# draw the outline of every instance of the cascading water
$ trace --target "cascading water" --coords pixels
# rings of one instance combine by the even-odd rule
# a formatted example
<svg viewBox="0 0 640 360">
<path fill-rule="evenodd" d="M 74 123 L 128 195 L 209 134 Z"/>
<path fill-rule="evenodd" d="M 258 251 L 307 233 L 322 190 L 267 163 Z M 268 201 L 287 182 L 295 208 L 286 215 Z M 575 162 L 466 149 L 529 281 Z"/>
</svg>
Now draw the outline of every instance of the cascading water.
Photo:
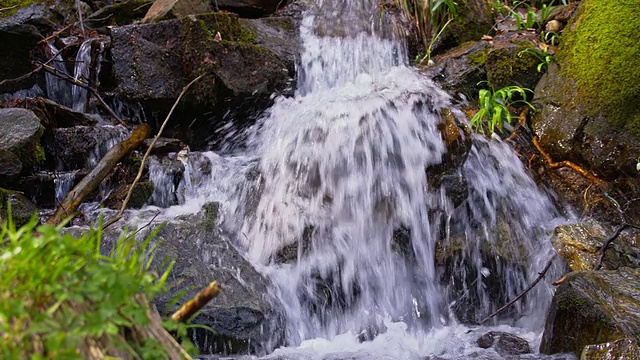
<svg viewBox="0 0 640 360">
<path fill-rule="evenodd" d="M 248 257 L 274 284 L 273 296 L 283 305 L 286 322 L 286 340 L 290 348 L 276 350 L 275 356 L 298 358 L 323 358 L 327 352 L 363 353 L 359 359 L 417 359 L 429 354 L 459 357 L 473 347 L 466 327 L 457 325 L 460 304 L 469 299 L 483 317 L 501 305 L 489 291 L 500 291 L 500 300 L 513 298 L 542 269 L 552 253 L 545 237 L 557 214 L 549 199 L 539 190 L 509 146 L 496 140 L 475 139 L 465 164 L 452 175 L 467 183 L 466 200 L 457 207 L 446 189 L 429 187 L 429 166 L 440 164 L 447 149 L 438 130 L 442 111 L 451 107 L 448 95 L 406 65 L 404 45 L 391 34 L 383 34 L 377 29 L 376 0 L 320 0 L 317 7 L 303 19 L 301 34 L 304 46 L 300 59 L 298 91 L 294 98 L 278 98 L 266 116 L 249 130 L 244 153 L 225 156 L 209 153 L 190 157 L 186 165 L 190 180 L 182 185 L 180 205 L 167 212 L 192 211 L 208 201 L 221 201 L 226 211 L 222 225 Z M 550 299 L 549 285 L 539 285 L 512 316 L 519 320 L 509 324 L 539 332 L 544 311 Z M 485 248 L 509 248 L 512 259 L 486 258 Z M 448 264 L 436 264 L 438 252 L 448 248 L 457 253 Z M 367 345 L 358 343 L 356 335 L 364 331 L 369 334 L 384 332 Z M 404 234 L 401 245 L 393 238 L 399 231 Z M 161 167 L 151 164 L 152 180 Z M 487 279 L 500 281 L 490 290 Z M 284 249 L 293 249 L 294 256 L 286 256 Z M 158 177 L 169 187 L 168 177 Z"/>
<path fill-rule="evenodd" d="M 91 70 L 90 66 L 92 58 L 91 53 L 93 39 L 88 39 L 81 44 L 76 55 L 74 73 L 74 80 L 86 82 L 90 77 Z M 86 107 L 88 90 L 78 85 L 72 85 L 72 107 L 74 111 L 84 112 Z"/>
</svg>

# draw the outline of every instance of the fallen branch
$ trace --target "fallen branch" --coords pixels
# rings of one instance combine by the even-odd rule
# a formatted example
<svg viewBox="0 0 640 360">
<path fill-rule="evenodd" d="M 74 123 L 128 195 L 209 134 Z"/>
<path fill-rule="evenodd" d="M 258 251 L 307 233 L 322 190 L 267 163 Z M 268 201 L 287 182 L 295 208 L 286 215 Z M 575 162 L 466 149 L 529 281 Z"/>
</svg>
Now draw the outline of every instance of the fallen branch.
<svg viewBox="0 0 640 360">
<path fill-rule="evenodd" d="M 8 83 L 12 83 L 21 81 L 27 79 L 39 71 L 42 70 L 44 65 L 47 65 L 54 61 L 57 56 L 72 45 L 66 45 L 54 54 L 45 62 L 39 65 L 31 71 L 27 73 L 16 78 L 9 79 L 5 79 L 0 82 L 0 87 Z"/>
<path fill-rule="evenodd" d="M 39 41 L 38 40 L 38 44 L 44 44 L 48 42 L 50 40 L 58 36 L 63 32 L 76 25 L 76 23 L 74 22 L 55 32 L 49 36 Z"/>
<path fill-rule="evenodd" d="M 193 84 L 205 75 L 200 75 L 185 86 L 174 103 L 158 132 L 147 149 L 140 164 L 136 177 L 130 186 L 127 195 L 124 200 L 118 213 L 111 219 L 104 224 L 104 229 L 116 222 L 121 218 L 132 195 L 135 186 L 142 176 L 144 169 L 145 163 L 149 156 L 155 144 L 161 135 L 175 109 L 182 98 L 188 90 Z"/>
<path fill-rule="evenodd" d="M 46 222 L 46 224 L 53 225 L 57 225 L 67 218 L 75 213 L 78 207 L 102 182 L 120 160 L 131 151 L 139 146 L 150 134 L 151 130 L 150 126 L 146 124 L 142 124 L 136 128 L 128 138 L 112 147 L 97 164 L 94 169 L 81 180 L 65 197 L 54 213 Z"/>
<path fill-rule="evenodd" d="M 540 272 L 538 277 L 522 292 L 512 300 L 502 307 L 497 310 L 487 317 L 478 323 L 481 325 L 502 312 L 509 307 L 515 303 L 525 295 L 539 283 L 544 277 L 551 266 L 556 256 L 555 253 L 548 262 L 543 270 Z"/>
<path fill-rule="evenodd" d="M 594 182 L 598 184 L 605 184 L 606 182 L 598 178 L 587 171 L 578 165 L 572 162 L 568 161 L 554 162 L 548 153 L 544 151 L 539 143 L 537 136 L 533 136 L 533 143 L 536 148 L 540 153 L 545 160 L 545 161 L 550 168 L 556 168 L 569 167 L 583 176 Z"/>
<path fill-rule="evenodd" d="M 201 309 L 212 299 L 220 293 L 221 288 L 217 281 L 214 281 L 205 288 L 197 294 L 194 298 L 190 300 L 186 303 L 177 311 L 171 316 L 171 319 L 180 322 L 184 322 L 191 318 L 195 313 Z"/>
<path fill-rule="evenodd" d="M 640 226 L 633 225 L 625 222 L 623 222 L 615 231 L 605 242 L 600 251 L 600 257 L 597 265 L 594 270 L 599 270 L 602 266 L 605 258 L 606 252 L 608 248 L 611 244 L 621 233 L 624 230 L 628 227 L 631 227 L 636 229 L 640 229 Z"/>
</svg>

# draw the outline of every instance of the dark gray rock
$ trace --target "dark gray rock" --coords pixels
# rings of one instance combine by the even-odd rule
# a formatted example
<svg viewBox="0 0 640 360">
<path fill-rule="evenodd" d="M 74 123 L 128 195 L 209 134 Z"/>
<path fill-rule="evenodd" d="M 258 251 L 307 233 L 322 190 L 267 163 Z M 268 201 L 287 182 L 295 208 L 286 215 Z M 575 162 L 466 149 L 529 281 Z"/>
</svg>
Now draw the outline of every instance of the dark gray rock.
<svg viewBox="0 0 640 360">
<path fill-rule="evenodd" d="M 488 348 L 493 347 L 497 353 L 503 356 L 511 356 L 531 353 L 532 350 L 527 341 L 515 335 L 504 332 L 491 331 L 478 338 L 477 343 L 479 347 L 487 349 Z"/>
<path fill-rule="evenodd" d="M 540 347 L 540 352 L 544 354 L 571 352 L 579 356 L 586 345 L 609 342 L 628 337 L 637 339 L 640 334 L 640 269 L 621 268 L 615 271 L 593 271 L 575 272 L 568 274 L 556 291 L 548 314 Z"/>
<path fill-rule="evenodd" d="M 109 4 L 101 4 L 99 9 L 96 11 L 91 13 L 86 17 L 86 21 L 91 23 L 93 27 L 117 26 L 121 26 L 133 23 L 144 16 L 152 5 L 155 0 L 123 0 L 115 2 L 110 1 Z"/>
<path fill-rule="evenodd" d="M 20 102 L 19 106 L 33 111 L 40 120 L 45 129 L 64 128 L 83 125 L 88 126 L 95 125 L 98 120 L 84 113 L 76 111 L 45 98 L 39 97 L 27 98 Z"/>
<path fill-rule="evenodd" d="M 15 180 L 22 170 L 22 164 L 16 155 L 8 150 L 0 149 L 0 186 L 5 186 Z"/>
<path fill-rule="evenodd" d="M 154 241 L 158 249 L 156 266 L 165 258 L 176 260 L 168 281 L 169 293 L 159 298 L 156 303 L 161 312 L 168 313 L 174 311 L 212 281 L 217 280 L 222 286 L 222 291 L 215 299 L 205 306 L 193 322 L 210 326 L 218 333 L 216 335 L 204 332 L 196 332 L 196 342 L 203 353 L 226 351 L 236 353 L 263 351 L 268 344 L 275 344 L 282 336 L 283 329 L 274 307 L 268 299 L 268 282 L 242 256 L 216 226 L 217 203 L 205 207 L 205 211 L 197 215 L 184 216 L 169 222 L 157 234 Z M 176 295 L 186 290 L 183 298 L 173 307 L 169 308 L 169 303 Z M 153 232 L 157 227 L 152 225 L 145 233 Z"/>
<path fill-rule="evenodd" d="M 38 118 L 32 111 L 26 109 L 10 108 L 5 109 L 0 109 L 0 140 L 0 149 L 15 154 L 23 167 L 30 167 L 40 165 L 44 160 L 44 153 L 39 142 L 43 132 L 43 129 Z"/>
<path fill-rule="evenodd" d="M 8 219 L 8 208 L 10 203 L 11 210 L 11 214 L 14 224 L 19 227 L 29 222 L 33 215 L 38 213 L 38 210 L 34 204 L 22 194 L 16 191 L 0 188 L 0 224 L 1 224 Z"/>
<path fill-rule="evenodd" d="M 276 16 L 272 17 L 255 19 L 240 19 L 240 24 L 256 34 L 255 44 L 273 51 L 279 59 L 281 59 L 291 74 L 295 74 L 295 63 L 300 50 L 301 42 L 298 34 L 300 23 L 292 16 Z"/>
</svg>

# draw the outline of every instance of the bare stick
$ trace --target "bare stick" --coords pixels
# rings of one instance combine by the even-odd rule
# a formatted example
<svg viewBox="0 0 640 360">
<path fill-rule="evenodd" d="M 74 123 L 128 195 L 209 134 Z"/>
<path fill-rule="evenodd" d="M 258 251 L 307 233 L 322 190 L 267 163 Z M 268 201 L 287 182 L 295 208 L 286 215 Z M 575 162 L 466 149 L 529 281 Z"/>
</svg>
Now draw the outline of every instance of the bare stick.
<svg viewBox="0 0 640 360">
<path fill-rule="evenodd" d="M 161 135 L 175 109 L 182 98 L 188 90 L 193 84 L 204 76 L 204 73 L 193 80 L 184 87 L 173 105 L 155 137 L 147 149 L 142 160 L 136 177 L 131 185 L 118 213 L 111 219 L 105 223 L 104 228 L 106 228 L 119 220 L 122 216 L 131 197 L 134 188 L 142 176 L 145 163 L 151 152 L 155 144 Z"/>
<path fill-rule="evenodd" d="M 171 316 L 171 319 L 180 322 L 184 322 L 191 318 L 195 313 L 201 309 L 212 299 L 220 293 L 221 288 L 217 281 L 213 281 L 204 289 L 197 294 L 194 298 L 190 300 L 186 303 L 177 311 Z"/>
<path fill-rule="evenodd" d="M 63 32 L 74 26 L 77 23 L 72 23 L 57 31 L 51 35 L 39 41 L 38 44 L 43 44 L 54 38 L 58 36 Z"/>
<path fill-rule="evenodd" d="M 142 124 L 136 128 L 128 138 L 112 147 L 98 163 L 91 172 L 84 177 L 65 197 L 60 206 L 57 207 L 55 212 L 46 222 L 46 224 L 53 225 L 58 225 L 66 218 L 74 214 L 79 205 L 85 200 L 87 196 L 97 188 L 111 171 L 114 167 L 124 156 L 137 147 L 149 136 L 151 131 L 150 126 L 146 124 Z"/>
<path fill-rule="evenodd" d="M 79 23 L 80 25 L 80 29 L 83 36 L 84 37 L 86 38 L 86 33 L 83 22 L 82 11 L 80 5 L 80 0 L 76 0 L 75 5 L 77 10 Z"/>
<path fill-rule="evenodd" d="M 478 323 L 481 325 L 502 312 L 520 299 L 538 284 L 544 277 L 551 266 L 556 256 L 555 253 L 548 262 L 543 270 L 539 274 L 539 275 L 529 286 L 529 287 L 522 292 L 512 300 L 508 303 Z"/>
</svg>

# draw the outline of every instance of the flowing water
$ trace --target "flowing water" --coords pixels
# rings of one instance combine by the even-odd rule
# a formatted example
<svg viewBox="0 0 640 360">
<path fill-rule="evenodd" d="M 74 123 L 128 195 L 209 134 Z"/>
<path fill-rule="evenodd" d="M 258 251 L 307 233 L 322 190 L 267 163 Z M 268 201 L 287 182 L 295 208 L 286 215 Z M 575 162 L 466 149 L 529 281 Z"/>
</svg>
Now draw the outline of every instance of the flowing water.
<svg viewBox="0 0 640 360">
<path fill-rule="evenodd" d="M 185 178 L 177 185 L 175 174 L 157 161 L 151 163 L 151 178 L 158 187 L 153 201 L 164 207 L 178 202 L 166 214 L 196 211 L 207 201 L 221 201 L 224 211 L 222 225 L 253 264 L 274 283 L 272 296 L 284 307 L 287 347 L 276 350 L 269 358 L 313 359 L 420 359 L 430 354 L 459 359 L 481 351 L 472 343 L 481 331 L 458 324 L 461 317 L 477 321 L 516 295 L 534 279 L 553 254 L 547 239 L 551 227 L 561 221 L 547 196 L 538 189 L 511 148 L 500 141 L 475 138 L 466 162 L 450 175 L 466 184 L 465 200 L 460 206 L 446 189 L 430 187 L 427 167 L 442 163 L 446 149 L 437 127 L 442 110 L 452 107 L 448 95 L 407 65 L 403 40 L 378 29 L 377 0 L 322 0 L 305 16 L 301 29 L 303 48 L 300 58 L 297 96 L 277 99 L 266 115 L 248 131 L 243 150 L 232 154 L 192 153 L 185 161 Z M 497 328 L 519 333 L 536 344 L 552 291 L 546 281 L 526 297 Z M 448 251 L 453 253 L 439 264 L 435 260 Z M 487 257 L 487 249 L 494 249 L 500 256 Z"/>
</svg>

